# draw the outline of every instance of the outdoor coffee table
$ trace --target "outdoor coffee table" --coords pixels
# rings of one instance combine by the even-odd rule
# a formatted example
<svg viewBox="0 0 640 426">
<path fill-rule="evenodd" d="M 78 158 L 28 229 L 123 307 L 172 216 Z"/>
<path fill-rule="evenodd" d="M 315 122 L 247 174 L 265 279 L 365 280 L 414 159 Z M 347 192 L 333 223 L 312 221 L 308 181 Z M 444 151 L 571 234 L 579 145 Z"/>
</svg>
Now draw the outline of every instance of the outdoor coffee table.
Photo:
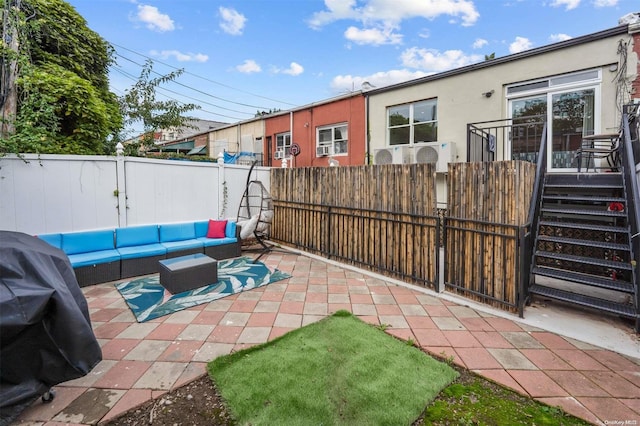
<svg viewBox="0 0 640 426">
<path fill-rule="evenodd" d="M 178 257 L 160 260 L 159 264 L 160 284 L 166 289 L 173 294 L 191 290 L 207 285 L 218 282 L 217 271 L 217 260 L 211 258 L 201 253 L 197 253 Z"/>
</svg>

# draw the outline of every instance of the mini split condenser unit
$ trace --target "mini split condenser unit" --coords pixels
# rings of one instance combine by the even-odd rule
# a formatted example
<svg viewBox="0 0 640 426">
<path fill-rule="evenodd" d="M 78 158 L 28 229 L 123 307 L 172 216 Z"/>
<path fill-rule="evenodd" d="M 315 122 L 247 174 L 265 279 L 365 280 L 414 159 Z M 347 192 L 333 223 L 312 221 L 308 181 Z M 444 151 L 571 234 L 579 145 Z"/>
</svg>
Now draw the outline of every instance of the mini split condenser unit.
<svg viewBox="0 0 640 426">
<path fill-rule="evenodd" d="M 374 151 L 374 164 L 378 165 L 391 164 L 409 164 L 413 162 L 413 154 L 411 146 L 394 146 L 388 148 L 378 149 Z"/>
<path fill-rule="evenodd" d="M 449 162 L 455 161 L 455 151 L 454 144 L 449 142 L 424 142 L 417 143 L 412 146 L 397 146 L 374 150 L 374 164 L 378 165 L 387 164 L 411 164 L 409 163 L 435 164 L 436 172 L 447 172 Z"/>
</svg>

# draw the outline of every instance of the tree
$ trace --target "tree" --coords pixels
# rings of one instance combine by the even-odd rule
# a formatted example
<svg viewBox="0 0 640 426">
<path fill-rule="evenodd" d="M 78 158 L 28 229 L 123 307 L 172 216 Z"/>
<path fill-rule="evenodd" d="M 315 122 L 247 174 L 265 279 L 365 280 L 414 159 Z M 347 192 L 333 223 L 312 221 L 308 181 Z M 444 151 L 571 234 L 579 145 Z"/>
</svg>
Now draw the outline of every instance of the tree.
<svg viewBox="0 0 640 426">
<path fill-rule="evenodd" d="M 484 60 L 487 61 L 495 59 L 495 52 L 494 52 L 490 54 L 485 54 L 484 56 Z"/>
<path fill-rule="evenodd" d="M 173 81 L 183 73 L 183 69 L 177 70 L 165 75 L 152 78 L 153 64 L 152 60 L 147 60 L 135 85 L 126 91 L 120 99 L 120 104 L 125 126 L 141 122 L 143 126 L 143 135 L 141 140 L 135 143 L 130 143 L 126 148 L 127 154 L 136 155 L 139 150 L 145 151 L 154 146 L 154 133 L 161 129 L 192 127 L 188 122 L 193 119 L 183 115 L 200 107 L 194 104 L 183 104 L 173 100 L 160 101 L 156 98 L 156 89 L 161 85 Z"/>
<path fill-rule="evenodd" d="M 10 134 L 3 134 L 0 140 L 0 154 L 12 153 L 48 153 L 103 154 L 112 152 L 110 140 L 122 127 L 122 118 L 116 96 L 108 90 L 108 69 L 113 60 L 113 51 L 110 45 L 96 33 L 88 28 L 85 20 L 68 4 L 61 0 L 4 0 L 14 6 L 3 8 L 3 22 L 9 22 L 16 31 L 19 40 L 17 52 L 2 43 L 0 52 L 3 68 L 13 59 L 19 64 L 16 82 L 17 108 L 14 116 L 4 116 L 3 121 L 10 120 L 15 130 Z M 2 86 L 10 83 L 2 73 Z"/>
</svg>

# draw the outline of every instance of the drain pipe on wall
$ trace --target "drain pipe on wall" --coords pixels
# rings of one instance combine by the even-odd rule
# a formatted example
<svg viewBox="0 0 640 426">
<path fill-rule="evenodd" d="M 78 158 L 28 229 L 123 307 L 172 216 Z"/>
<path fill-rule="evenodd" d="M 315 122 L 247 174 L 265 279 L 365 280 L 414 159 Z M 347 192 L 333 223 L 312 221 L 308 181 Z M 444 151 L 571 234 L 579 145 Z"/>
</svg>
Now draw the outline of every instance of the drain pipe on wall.
<svg viewBox="0 0 640 426">
<path fill-rule="evenodd" d="M 366 153 L 366 164 L 369 165 L 371 164 L 370 147 L 370 139 L 369 116 L 369 95 L 365 93 L 365 117 L 366 123 L 365 121 Z"/>
</svg>

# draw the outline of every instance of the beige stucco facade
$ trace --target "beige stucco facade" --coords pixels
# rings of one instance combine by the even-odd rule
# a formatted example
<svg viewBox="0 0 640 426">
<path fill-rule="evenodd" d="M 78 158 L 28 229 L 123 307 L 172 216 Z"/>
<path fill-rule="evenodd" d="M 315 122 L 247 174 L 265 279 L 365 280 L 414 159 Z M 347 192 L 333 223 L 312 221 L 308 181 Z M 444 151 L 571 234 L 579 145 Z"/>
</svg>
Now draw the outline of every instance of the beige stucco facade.
<svg viewBox="0 0 640 426">
<path fill-rule="evenodd" d="M 209 151 L 212 156 L 216 156 L 223 151 L 233 152 L 233 153 L 242 151 L 247 152 L 262 153 L 262 142 L 264 135 L 264 121 L 262 117 L 255 118 L 257 119 L 242 122 L 216 129 L 208 133 L 209 143 Z"/>
</svg>

